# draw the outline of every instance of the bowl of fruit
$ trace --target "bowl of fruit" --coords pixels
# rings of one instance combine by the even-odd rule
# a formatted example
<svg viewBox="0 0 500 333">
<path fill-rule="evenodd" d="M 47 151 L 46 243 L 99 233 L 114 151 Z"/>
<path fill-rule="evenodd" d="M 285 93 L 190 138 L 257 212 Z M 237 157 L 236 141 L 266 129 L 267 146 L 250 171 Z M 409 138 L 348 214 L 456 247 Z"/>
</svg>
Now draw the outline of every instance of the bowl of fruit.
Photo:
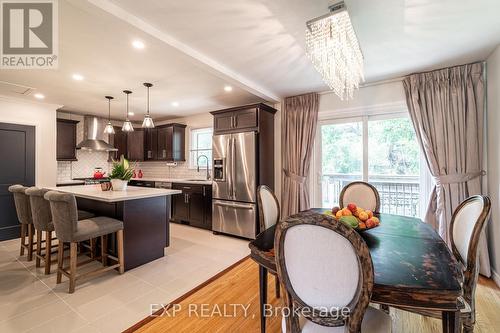
<svg viewBox="0 0 500 333">
<path fill-rule="evenodd" d="M 358 207 L 353 203 L 349 203 L 346 207 L 342 208 L 338 207 L 333 207 L 332 211 L 326 211 L 325 214 L 329 215 L 334 217 L 341 222 L 359 231 L 369 230 L 379 226 L 380 224 L 380 220 L 374 216 L 372 211 L 368 210 Z"/>
</svg>

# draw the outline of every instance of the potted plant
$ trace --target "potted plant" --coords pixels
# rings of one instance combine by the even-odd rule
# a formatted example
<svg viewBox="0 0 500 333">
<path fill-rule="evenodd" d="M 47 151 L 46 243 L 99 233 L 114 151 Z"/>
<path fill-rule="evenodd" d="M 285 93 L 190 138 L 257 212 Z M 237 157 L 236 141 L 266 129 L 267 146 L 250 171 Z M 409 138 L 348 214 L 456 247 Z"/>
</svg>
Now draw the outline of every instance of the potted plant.
<svg viewBox="0 0 500 333">
<path fill-rule="evenodd" d="M 122 154 L 119 161 L 113 161 L 112 173 L 108 176 L 111 180 L 112 186 L 113 191 L 122 191 L 126 190 L 128 182 L 133 176 L 133 167 L 130 167 L 129 162 Z"/>
</svg>

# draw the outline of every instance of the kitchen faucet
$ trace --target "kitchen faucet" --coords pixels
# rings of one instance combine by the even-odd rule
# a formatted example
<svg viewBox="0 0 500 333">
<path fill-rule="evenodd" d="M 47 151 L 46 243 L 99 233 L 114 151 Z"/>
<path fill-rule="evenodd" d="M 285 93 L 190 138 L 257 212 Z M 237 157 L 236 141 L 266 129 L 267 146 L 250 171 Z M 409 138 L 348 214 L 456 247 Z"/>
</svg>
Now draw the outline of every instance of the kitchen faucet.
<svg viewBox="0 0 500 333">
<path fill-rule="evenodd" d="M 199 173 L 200 169 L 199 160 L 202 156 L 203 157 L 206 159 L 206 169 L 207 171 L 206 180 L 210 180 L 209 165 L 209 160 L 207 156 L 205 155 L 199 155 L 197 159 L 197 170 Z"/>
</svg>

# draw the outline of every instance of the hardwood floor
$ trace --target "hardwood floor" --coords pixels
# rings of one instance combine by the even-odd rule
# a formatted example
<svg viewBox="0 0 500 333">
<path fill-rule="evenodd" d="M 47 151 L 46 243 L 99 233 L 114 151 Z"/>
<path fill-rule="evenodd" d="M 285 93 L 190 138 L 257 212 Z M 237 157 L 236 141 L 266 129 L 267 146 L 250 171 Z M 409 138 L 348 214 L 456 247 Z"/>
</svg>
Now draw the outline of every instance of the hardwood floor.
<svg viewBox="0 0 500 333">
<path fill-rule="evenodd" d="M 179 310 L 174 317 L 173 308 L 161 317 L 154 318 L 152 321 L 137 329 L 138 332 L 260 332 L 259 312 L 258 275 L 258 266 L 252 260 L 248 259 L 197 291 L 174 302 L 180 305 Z M 500 331 L 500 290 L 491 279 L 480 278 L 476 296 L 477 308 L 477 314 L 476 333 L 496 332 Z M 391 315 L 393 319 L 393 332 L 418 333 L 441 332 L 441 324 L 439 320 L 428 318 L 398 310 L 391 309 Z M 267 318 L 267 332 L 274 333 L 281 332 L 281 316 L 277 315 Z M 274 309 L 280 306 L 280 300 L 274 297 L 274 277 L 269 277 L 268 298 Z M 232 316 L 233 304 L 239 304 L 248 308 L 245 317 L 245 310 L 240 306 L 236 306 L 234 312 L 237 316 Z M 202 304 L 207 304 L 205 314 L 202 309 Z M 213 311 L 221 311 L 214 315 L 210 316 Z"/>
</svg>

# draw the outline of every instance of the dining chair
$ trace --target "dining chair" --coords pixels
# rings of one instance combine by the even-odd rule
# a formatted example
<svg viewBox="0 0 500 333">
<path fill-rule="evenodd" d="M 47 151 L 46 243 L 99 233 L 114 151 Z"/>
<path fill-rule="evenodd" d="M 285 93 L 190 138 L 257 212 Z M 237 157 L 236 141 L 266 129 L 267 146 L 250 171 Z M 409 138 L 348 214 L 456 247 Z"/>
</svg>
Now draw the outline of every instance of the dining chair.
<svg viewBox="0 0 500 333">
<path fill-rule="evenodd" d="M 462 268 L 464 279 L 462 286 L 463 292 L 463 300 L 459 300 L 463 303 L 463 310 L 461 310 L 460 320 L 463 327 L 463 332 L 469 333 L 474 331 L 475 319 L 475 293 L 479 272 L 478 256 L 479 252 L 478 244 L 482 233 L 487 223 L 491 208 L 491 202 L 488 196 L 474 195 L 463 201 L 455 210 L 452 216 L 450 227 L 450 234 L 452 251 L 455 257 Z M 423 315 L 437 318 L 441 318 L 441 313 L 416 309 L 401 308 L 405 310 Z"/>
<path fill-rule="evenodd" d="M 58 251 L 57 260 L 58 264 L 57 275 L 57 284 L 61 283 L 62 274 L 69 278 L 69 293 L 74 293 L 76 280 L 95 275 L 117 268 L 121 275 L 124 271 L 123 242 L 123 222 L 109 217 L 100 216 L 78 221 L 77 218 L 77 204 L 74 194 L 62 193 L 55 191 L 49 191 L 43 197 L 50 202 L 52 218 L 56 235 L 58 239 Z M 102 262 L 105 267 L 81 274 L 77 274 L 77 267 L 93 261 L 93 257 L 92 259 L 77 263 L 77 247 L 79 242 L 93 239 L 110 234 L 116 233 L 117 247 L 118 257 L 114 257 L 102 248 Z M 70 243 L 70 263 L 69 267 L 64 267 L 64 243 Z M 114 259 L 116 264 L 105 266 L 107 259 Z"/>
<path fill-rule="evenodd" d="M 20 240 L 20 256 L 24 256 L 25 250 L 27 253 L 27 260 L 30 261 L 33 259 L 34 245 L 34 239 L 35 233 L 29 199 L 25 192 L 28 187 L 18 184 L 9 186 L 8 191 L 13 194 L 16 211 L 18 219 L 21 225 Z"/>
<path fill-rule="evenodd" d="M 279 222 L 280 216 L 280 207 L 279 202 L 273 191 L 269 187 L 265 185 L 260 185 L 257 190 L 259 217 L 260 232 L 266 230 Z M 280 284 L 279 279 L 276 272 L 268 272 L 275 276 L 275 292 L 276 298 L 280 298 Z"/>
<path fill-rule="evenodd" d="M 339 204 L 341 208 L 346 207 L 349 203 L 353 203 L 362 208 L 376 212 L 380 212 L 380 197 L 377 189 L 372 185 L 366 182 L 360 181 L 355 181 L 346 185 L 342 190 L 339 197 Z"/>
<path fill-rule="evenodd" d="M 332 332 L 336 333 L 347 332 L 391 332 L 391 319 L 388 314 L 369 306 L 374 280 L 373 265 L 368 246 L 355 230 L 327 216 L 314 214 L 304 218 L 289 218 L 278 223 L 274 242 L 277 255 L 277 269 L 280 280 L 284 285 L 284 292 L 285 305 L 289 310 L 290 315 L 282 317 L 282 332 Z"/>
</svg>

